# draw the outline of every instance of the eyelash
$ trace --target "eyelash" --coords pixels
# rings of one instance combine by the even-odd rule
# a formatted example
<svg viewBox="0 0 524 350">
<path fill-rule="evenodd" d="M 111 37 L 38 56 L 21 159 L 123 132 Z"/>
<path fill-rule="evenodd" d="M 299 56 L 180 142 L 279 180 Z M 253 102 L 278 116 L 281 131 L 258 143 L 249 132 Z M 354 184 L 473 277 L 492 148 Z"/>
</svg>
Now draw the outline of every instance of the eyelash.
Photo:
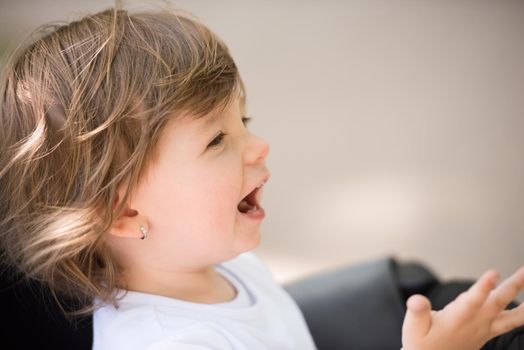
<svg viewBox="0 0 524 350">
<path fill-rule="evenodd" d="M 211 142 L 208 146 L 208 148 L 211 148 L 219 146 L 222 142 L 223 138 L 228 134 L 221 132 L 211 141 Z M 252 118 L 250 117 L 244 117 L 243 116 L 242 121 L 245 127 L 247 127 L 248 123 L 250 122 Z"/>
</svg>

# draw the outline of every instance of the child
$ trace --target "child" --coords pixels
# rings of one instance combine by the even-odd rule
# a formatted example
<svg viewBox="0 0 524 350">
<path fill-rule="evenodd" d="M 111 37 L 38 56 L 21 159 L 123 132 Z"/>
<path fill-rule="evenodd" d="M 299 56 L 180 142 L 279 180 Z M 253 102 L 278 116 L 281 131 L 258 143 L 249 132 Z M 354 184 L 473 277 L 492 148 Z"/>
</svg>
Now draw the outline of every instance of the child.
<svg viewBox="0 0 524 350">
<path fill-rule="evenodd" d="M 83 305 L 73 315 L 93 314 L 94 350 L 111 349 L 316 349 L 298 306 L 272 278 L 271 273 L 251 251 L 259 244 L 264 211 L 260 205 L 263 186 L 270 176 L 265 164 L 269 145 L 246 129 L 245 92 L 239 73 L 224 43 L 195 18 L 177 11 L 129 14 L 118 6 L 53 29 L 17 53 L 4 70 L 1 83 L 0 146 L 0 231 L 4 257 L 28 276 L 45 281 L 57 295 L 72 296 Z M 524 270 L 519 271 L 494 290 L 496 272 L 488 271 L 471 289 L 441 311 L 431 313 L 428 301 L 419 295 L 409 299 L 403 334 L 404 350 L 477 349 L 492 337 L 524 323 L 524 308 L 502 311 L 524 285 Z"/>
</svg>

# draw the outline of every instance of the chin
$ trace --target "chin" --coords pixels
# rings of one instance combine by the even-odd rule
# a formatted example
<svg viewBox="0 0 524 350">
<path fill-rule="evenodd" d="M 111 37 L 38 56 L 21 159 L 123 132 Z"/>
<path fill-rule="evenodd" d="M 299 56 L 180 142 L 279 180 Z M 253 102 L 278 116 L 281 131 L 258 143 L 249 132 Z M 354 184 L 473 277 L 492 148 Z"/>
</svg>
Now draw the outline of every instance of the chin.
<svg viewBox="0 0 524 350">
<path fill-rule="evenodd" d="M 256 230 L 256 232 L 252 233 L 251 232 L 249 236 L 244 242 L 243 240 L 240 250 L 239 254 L 240 253 L 251 251 L 257 248 L 259 245 L 261 241 L 261 237 L 260 230 Z"/>
</svg>

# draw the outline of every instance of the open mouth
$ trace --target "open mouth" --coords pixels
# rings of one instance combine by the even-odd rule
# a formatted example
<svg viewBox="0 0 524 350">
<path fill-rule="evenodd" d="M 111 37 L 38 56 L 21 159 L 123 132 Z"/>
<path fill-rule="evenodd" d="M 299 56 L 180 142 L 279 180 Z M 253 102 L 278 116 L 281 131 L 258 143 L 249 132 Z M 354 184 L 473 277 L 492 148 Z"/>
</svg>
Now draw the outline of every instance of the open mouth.
<svg viewBox="0 0 524 350">
<path fill-rule="evenodd" d="M 237 209 L 241 214 L 250 219 L 258 221 L 262 220 L 265 216 L 264 209 L 260 206 L 262 191 L 264 184 L 268 181 L 269 177 L 269 173 L 267 173 L 265 177 L 248 194 L 241 200 L 237 206 Z"/>
<path fill-rule="evenodd" d="M 257 194 L 259 191 L 261 187 L 257 187 L 252 191 L 245 197 L 241 200 L 237 207 L 240 212 L 245 214 L 254 212 L 260 208 L 260 206 L 258 202 Z"/>
</svg>

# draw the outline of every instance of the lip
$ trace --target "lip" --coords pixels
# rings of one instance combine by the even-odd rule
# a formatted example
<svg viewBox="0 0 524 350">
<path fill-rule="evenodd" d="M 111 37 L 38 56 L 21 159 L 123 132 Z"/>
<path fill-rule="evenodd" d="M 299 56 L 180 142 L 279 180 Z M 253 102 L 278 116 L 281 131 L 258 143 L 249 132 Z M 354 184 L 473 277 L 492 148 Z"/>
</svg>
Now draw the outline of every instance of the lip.
<svg viewBox="0 0 524 350">
<path fill-rule="evenodd" d="M 262 178 L 262 179 L 257 182 L 251 187 L 250 187 L 249 191 L 243 194 L 239 201 L 240 201 L 243 199 L 257 188 L 260 184 L 265 184 L 270 178 L 270 173 L 268 172 L 266 172 Z"/>
<path fill-rule="evenodd" d="M 259 193 L 255 194 L 257 198 L 257 210 L 253 211 L 254 212 L 243 213 L 237 210 L 241 217 L 244 217 L 251 220 L 256 221 L 262 221 L 265 217 L 265 213 L 264 209 L 260 205 L 261 194 L 263 190 L 263 187 L 270 177 L 270 173 L 266 172 L 262 178 L 262 179 L 258 181 L 255 185 L 250 188 L 249 192 L 245 193 L 240 200 L 241 200 L 255 190 Z M 258 185 L 262 184 L 262 186 Z"/>
<path fill-rule="evenodd" d="M 263 208 L 259 206 L 258 205 L 258 209 L 255 211 L 248 213 L 244 213 L 238 212 L 241 216 L 242 217 L 248 218 L 248 219 L 256 221 L 260 221 L 264 219 L 265 217 L 265 212 Z"/>
</svg>

